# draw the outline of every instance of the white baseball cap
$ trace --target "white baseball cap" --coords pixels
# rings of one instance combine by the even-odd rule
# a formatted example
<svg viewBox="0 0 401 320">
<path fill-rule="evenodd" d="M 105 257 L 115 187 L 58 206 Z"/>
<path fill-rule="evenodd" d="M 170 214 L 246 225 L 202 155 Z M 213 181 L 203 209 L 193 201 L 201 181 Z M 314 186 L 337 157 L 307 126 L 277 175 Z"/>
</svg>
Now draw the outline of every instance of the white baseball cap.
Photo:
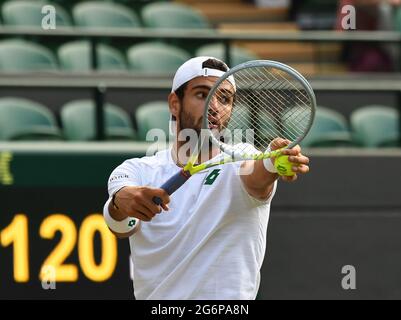
<svg viewBox="0 0 401 320">
<path fill-rule="evenodd" d="M 203 63 L 209 59 L 213 59 L 221 62 L 225 64 L 224 62 L 216 58 L 207 56 L 201 56 L 199 57 L 191 58 L 179 67 L 177 70 L 173 80 L 172 92 L 176 91 L 178 88 L 187 82 L 197 77 L 204 76 L 212 76 L 221 77 L 225 72 L 220 70 L 209 68 L 203 68 Z M 231 76 L 226 79 L 233 85 L 235 89 L 235 83 L 234 78 L 235 77 Z M 228 65 L 226 70 L 229 70 Z"/>
<path fill-rule="evenodd" d="M 187 82 L 197 77 L 204 76 L 206 77 L 211 76 L 220 77 L 226 72 L 211 68 L 203 68 L 203 63 L 209 59 L 213 59 L 222 62 L 224 65 L 224 62 L 214 57 L 206 56 L 200 56 L 198 57 L 192 58 L 187 61 L 178 68 L 174 76 L 172 88 L 171 92 L 174 92 L 180 87 Z M 175 122 L 171 114 L 170 119 L 170 134 L 174 135 L 176 130 L 175 126 Z M 236 87 L 234 78 L 231 74 L 227 79 L 233 86 L 235 91 Z M 228 65 L 226 70 L 229 70 Z"/>
</svg>

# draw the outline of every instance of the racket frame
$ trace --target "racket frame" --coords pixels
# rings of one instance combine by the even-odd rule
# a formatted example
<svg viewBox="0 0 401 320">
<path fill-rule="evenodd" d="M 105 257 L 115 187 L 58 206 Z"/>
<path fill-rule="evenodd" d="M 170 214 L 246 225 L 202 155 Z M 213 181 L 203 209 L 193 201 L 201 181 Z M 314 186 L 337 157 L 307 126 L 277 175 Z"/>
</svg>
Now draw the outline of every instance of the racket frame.
<svg viewBox="0 0 401 320">
<path fill-rule="evenodd" d="M 292 148 L 301 142 L 305 137 L 312 126 L 315 117 L 316 107 L 316 98 L 313 90 L 306 78 L 293 68 L 285 64 L 276 61 L 268 60 L 253 60 L 241 64 L 234 67 L 222 75 L 211 88 L 205 101 L 205 108 L 203 116 L 202 129 L 207 131 L 204 138 L 210 139 L 211 143 L 219 147 L 222 152 L 228 156 L 223 159 L 214 163 L 204 163 L 197 165 L 193 165 L 197 162 L 201 143 L 203 142 L 198 141 L 196 148 L 183 170 L 192 175 L 211 167 L 223 164 L 240 160 L 261 160 L 279 156 L 282 150 Z M 275 68 L 289 74 L 293 77 L 298 80 L 309 96 L 311 101 L 311 115 L 303 134 L 298 137 L 287 146 L 278 150 L 261 152 L 260 154 L 248 154 L 244 153 L 240 154 L 228 151 L 215 137 L 209 127 L 208 118 L 208 113 L 210 102 L 220 85 L 232 75 L 235 79 L 235 74 L 241 70 L 249 68 L 258 68 L 256 67 Z"/>
</svg>

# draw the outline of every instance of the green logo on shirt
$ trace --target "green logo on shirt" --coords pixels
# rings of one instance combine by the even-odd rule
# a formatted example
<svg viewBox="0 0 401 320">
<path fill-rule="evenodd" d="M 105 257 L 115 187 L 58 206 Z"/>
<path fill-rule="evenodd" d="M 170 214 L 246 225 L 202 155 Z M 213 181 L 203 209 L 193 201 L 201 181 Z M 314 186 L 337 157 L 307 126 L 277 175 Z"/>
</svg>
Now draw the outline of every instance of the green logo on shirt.
<svg viewBox="0 0 401 320">
<path fill-rule="evenodd" d="M 204 184 L 207 185 L 212 185 L 215 181 L 219 175 L 221 170 L 222 169 L 216 169 L 214 170 L 206 177 L 205 182 Z"/>
</svg>

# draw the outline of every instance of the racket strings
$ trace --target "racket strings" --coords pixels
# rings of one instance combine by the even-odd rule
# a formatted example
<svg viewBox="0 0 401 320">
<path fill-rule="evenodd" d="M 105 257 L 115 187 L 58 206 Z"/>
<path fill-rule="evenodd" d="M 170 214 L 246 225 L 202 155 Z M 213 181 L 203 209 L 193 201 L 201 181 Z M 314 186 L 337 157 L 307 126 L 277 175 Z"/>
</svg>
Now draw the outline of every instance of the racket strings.
<svg viewBox="0 0 401 320">
<path fill-rule="evenodd" d="M 269 103 L 270 100 L 272 100 L 267 94 L 265 90 L 264 91 L 260 91 L 260 93 L 265 95 L 264 99 L 259 98 L 255 100 L 260 101 L 264 100 L 269 108 L 270 113 L 271 113 L 275 115 L 281 115 L 286 108 L 287 108 L 286 101 L 290 100 L 292 99 L 288 99 L 288 95 L 286 96 L 285 96 L 278 91 L 270 90 L 269 94 L 275 96 L 275 99 Z M 266 81 L 266 86 L 264 87 L 273 87 L 272 84 L 273 81 L 278 82 L 278 80 L 276 76 L 275 78 L 273 73 L 271 73 L 273 79 L 268 79 L 271 81 Z M 282 87 L 283 91 L 284 90 L 288 89 L 290 83 L 288 81 L 285 86 Z M 258 78 L 260 79 L 254 79 L 254 81 L 263 81 L 263 79 Z M 253 101 L 255 106 L 257 106 L 256 101 Z M 303 101 L 298 99 L 300 103 L 303 103 Z M 276 95 L 274 94 L 276 91 Z"/>
<path fill-rule="evenodd" d="M 301 87 L 294 87 L 293 81 L 289 81 L 287 78 L 283 77 L 281 70 L 277 70 L 276 74 L 282 78 L 286 82 L 282 87 L 281 95 L 279 90 L 276 92 L 278 97 L 279 98 L 275 100 L 281 105 L 280 111 L 277 113 L 277 105 L 267 104 L 271 107 L 269 111 L 275 114 L 283 114 L 284 110 L 287 109 L 283 116 L 281 116 L 281 121 L 277 122 L 279 126 L 281 136 L 283 133 L 283 127 L 282 123 L 286 121 L 294 112 L 295 108 L 287 108 L 287 101 L 295 100 L 301 105 L 305 104 L 302 98 L 310 99 L 302 92 Z M 305 128 L 295 127 L 290 123 L 288 124 L 293 131 L 295 131 L 297 135 L 305 131 Z M 282 81 L 276 77 L 274 72 L 270 72 L 272 78 L 277 82 L 282 83 Z M 294 90 L 288 91 L 291 87 L 296 90 L 296 94 L 294 94 Z M 269 101 L 269 97 L 266 97 L 266 93 L 265 95 L 266 101 Z M 271 91 L 270 94 L 274 95 L 274 91 Z M 271 81 L 267 84 L 271 86 Z M 256 79 L 259 81 L 262 79 Z M 290 99 L 294 97 L 296 99 Z M 310 103 L 308 101 L 305 103 Z"/>
<path fill-rule="evenodd" d="M 234 143 L 244 140 L 235 138 L 235 132 L 240 132 L 242 137 L 261 151 L 265 151 L 269 144 L 274 138 L 281 137 L 294 142 L 306 132 L 311 118 L 311 99 L 307 92 L 300 82 L 284 71 L 271 67 L 254 67 L 241 70 L 234 74 L 237 89 L 234 98 L 230 97 L 232 106 L 223 105 L 225 101 L 230 100 L 225 89 L 218 88 L 214 94 L 215 107 L 209 113 L 210 117 L 209 126 L 219 124 L 218 132 L 224 136 L 227 131 L 229 136 L 234 134 L 234 139 L 226 139 Z M 245 146 L 238 146 L 244 149 Z"/>
<path fill-rule="evenodd" d="M 295 96 L 299 103 L 297 108 L 289 108 L 282 118 L 283 122 L 288 122 L 288 126 L 294 131 L 298 131 L 297 134 L 305 132 L 307 125 L 311 115 L 310 110 L 310 102 L 311 104 L 310 98 L 306 93 L 305 89 L 302 88 L 302 86 L 294 87 L 294 81 L 288 81 L 288 84 L 291 84 L 296 91 L 290 91 Z M 298 123 L 297 121 L 298 127 L 294 127 L 292 123 L 287 120 L 295 115 L 296 112 Z M 282 70 L 279 75 L 284 79 Z M 306 105 L 306 110 L 305 108 Z"/>
</svg>

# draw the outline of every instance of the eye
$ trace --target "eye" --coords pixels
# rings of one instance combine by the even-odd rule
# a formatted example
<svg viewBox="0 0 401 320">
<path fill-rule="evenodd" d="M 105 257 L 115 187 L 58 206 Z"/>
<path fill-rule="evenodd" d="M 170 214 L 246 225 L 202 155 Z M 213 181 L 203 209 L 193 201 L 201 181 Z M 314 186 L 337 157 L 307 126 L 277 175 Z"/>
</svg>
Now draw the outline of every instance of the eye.
<svg viewBox="0 0 401 320">
<path fill-rule="evenodd" d="M 201 99 L 205 99 L 207 97 L 207 93 L 204 91 L 200 91 L 195 94 L 197 98 Z"/>
<path fill-rule="evenodd" d="M 229 104 L 231 102 L 231 98 L 229 96 L 225 95 L 220 95 L 219 98 L 219 102 L 222 104 Z"/>
</svg>

